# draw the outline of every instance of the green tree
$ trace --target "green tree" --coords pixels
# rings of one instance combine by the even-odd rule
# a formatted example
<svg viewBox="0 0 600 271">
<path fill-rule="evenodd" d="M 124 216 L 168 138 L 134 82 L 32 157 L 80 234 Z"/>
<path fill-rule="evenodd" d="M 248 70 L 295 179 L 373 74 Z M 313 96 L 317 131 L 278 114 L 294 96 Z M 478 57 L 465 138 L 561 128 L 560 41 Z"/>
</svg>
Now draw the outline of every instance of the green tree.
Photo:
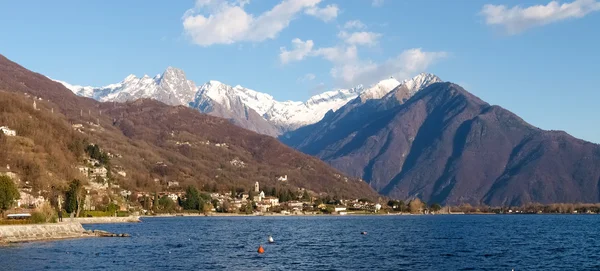
<svg viewBox="0 0 600 271">
<path fill-rule="evenodd" d="M 200 198 L 198 190 L 194 187 L 192 186 L 188 186 L 186 190 L 185 196 L 185 200 L 182 201 L 182 207 L 187 210 L 200 210 Z"/>
<path fill-rule="evenodd" d="M 307 190 L 304 190 L 304 192 L 302 196 L 302 200 L 305 201 L 310 201 L 311 199 L 311 198 Z"/>
<path fill-rule="evenodd" d="M 15 201 L 20 198 L 19 192 L 16 186 L 10 177 L 6 176 L 0 176 L 0 208 L 2 211 L 2 213 L 12 207 Z"/>
<path fill-rule="evenodd" d="M 165 195 L 158 200 L 158 205 L 161 211 L 162 210 L 164 212 L 170 213 L 174 212 L 175 206 L 175 202 L 173 202 L 173 200 L 166 195 Z"/>
<path fill-rule="evenodd" d="M 83 204 L 83 189 L 81 181 L 74 179 L 69 185 L 68 189 L 65 196 L 65 210 L 69 213 L 75 213 L 75 216 L 79 216 L 81 208 Z"/>
</svg>

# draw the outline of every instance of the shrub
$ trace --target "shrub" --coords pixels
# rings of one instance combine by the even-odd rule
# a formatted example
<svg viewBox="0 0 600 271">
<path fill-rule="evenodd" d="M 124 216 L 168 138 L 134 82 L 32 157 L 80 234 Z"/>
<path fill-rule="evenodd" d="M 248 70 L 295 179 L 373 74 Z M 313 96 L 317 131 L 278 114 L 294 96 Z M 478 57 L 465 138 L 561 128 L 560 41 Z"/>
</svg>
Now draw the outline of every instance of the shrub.
<svg viewBox="0 0 600 271">
<path fill-rule="evenodd" d="M 44 203 L 44 204 L 38 207 L 35 211 L 31 213 L 31 215 L 30 219 L 32 223 L 56 223 L 57 221 L 57 216 L 55 211 L 48 203 Z"/>
</svg>

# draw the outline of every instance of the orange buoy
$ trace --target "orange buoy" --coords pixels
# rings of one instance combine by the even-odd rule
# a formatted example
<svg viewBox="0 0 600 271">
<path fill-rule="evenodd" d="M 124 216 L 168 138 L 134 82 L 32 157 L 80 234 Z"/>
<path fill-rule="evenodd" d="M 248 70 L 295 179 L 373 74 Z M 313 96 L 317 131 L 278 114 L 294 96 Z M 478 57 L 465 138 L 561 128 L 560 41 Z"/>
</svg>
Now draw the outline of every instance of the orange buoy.
<svg viewBox="0 0 600 271">
<path fill-rule="evenodd" d="M 260 254 L 264 253 L 264 247 L 263 249 L 262 245 L 259 245 L 258 251 L 256 251 Z"/>
</svg>

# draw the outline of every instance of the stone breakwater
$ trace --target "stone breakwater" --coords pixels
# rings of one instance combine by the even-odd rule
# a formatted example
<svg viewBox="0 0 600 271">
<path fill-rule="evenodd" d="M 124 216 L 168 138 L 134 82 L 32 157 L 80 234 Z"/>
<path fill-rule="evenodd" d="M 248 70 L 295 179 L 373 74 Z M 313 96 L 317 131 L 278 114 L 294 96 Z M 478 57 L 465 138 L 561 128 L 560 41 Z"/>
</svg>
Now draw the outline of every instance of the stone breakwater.
<svg viewBox="0 0 600 271">
<path fill-rule="evenodd" d="M 126 217 L 92 217 L 70 218 L 64 218 L 64 221 L 71 222 L 75 222 L 83 224 L 97 224 L 120 223 L 130 223 L 141 222 L 139 218 L 139 216 L 130 216 Z"/>
<path fill-rule="evenodd" d="M 121 234 L 112 233 L 100 230 L 85 230 L 79 222 L 64 222 L 63 223 L 43 224 L 8 225 L 0 226 L 0 244 L 23 242 L 40 241 L 64 239 L 92 237 L 130 237 L 130 234 L 120 233 Z"/>
<path fill-rule="evenodd" d="M 80 223 L 61 223 L 59 224 L 42 224 L 20 225 L 8 225 L 0 226 L 0 243 L 25 242 L 32 241 L 51 240 L 58 239 L 77 238 L 89 236 Z"/>
</svg>

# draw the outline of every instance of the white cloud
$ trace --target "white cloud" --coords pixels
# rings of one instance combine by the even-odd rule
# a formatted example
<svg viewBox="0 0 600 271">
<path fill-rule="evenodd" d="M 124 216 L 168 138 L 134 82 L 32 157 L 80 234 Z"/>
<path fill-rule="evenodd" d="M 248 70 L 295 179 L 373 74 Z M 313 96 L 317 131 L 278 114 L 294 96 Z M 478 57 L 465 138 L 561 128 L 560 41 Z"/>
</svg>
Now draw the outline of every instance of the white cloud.
<svg viewBox="0 0 600 271">
<path fill-rule="evenodd" d="M 302 10 L 324 19 L 331 19 L 337 16 L 338 8 L 334 4 L 321 9 L 317 7 L 321 0 L 283 0 L 271 9 L 257 16 L 247 13 L 243 8 L 250 1 L 246 0 L 229 1 L 223 0 L 197 0 L 194 8 L 186 11 L 182 19 L 184 30 L 194 43 L 203 46 L 209 46 L 215 44 L 230 44 L 242 41 L 258 42 L 274 38 L 293 21 Z"/>
<path fill-rule="evenodd" d="M 317 77 L 314 74 L 310 73 L 309 73 L 299 78 L 298 79 L 297 81 L 301 83 L 302 83 L 314 80 Z"/>
<path fill-rule="evenodd" d="M 339 10 L 338 6 L 334 4 L 332 5 L 328 5 L 324 8 L 320 8 L 315 6 L 307 9 L 305 11 L 306 14 L 316 17 L 326 22 L 331 21 L 331 20 L 336 18 L 338 14 Z"/>
<path fill-rule="evenodd" d="M 300 61 L 308 57 L 321 57 L 331 62 L 337 63 L 341 63 L 355 61 L 357 58 L 357 50 L 356 46 L 347 46 L 328 47 L 313 49 L 315 43 L 311 40 L 303 41 L 297 38 L 292 40 L 292 50 L 289 50 L 285 47 L 280 47 L 280 52 L 279 56 L 281 64 L 287 64 L 296 61 Z"/>
<path fill-rule="evenodd" d="M 310 55 L 312 53 L 314 44 L 312 40 L 303 41 L 297 38 L 292 41 L 293 50 L 289 51 L 284 47 L 280 47 L 280 55 L 279 55 L 281 63 L 285 64 L 294 61 L 299 61 Z"/>
<path fill-rule="evenodd" d="M 418 48 L 406 50 L 400 54 L 381 63 L 377 63 L 370 60 L 361 60 L 358 56 L 358 51 L 356 46 L 350 44 L 333 47 L 327 47 L 314 49 L 314 42 L 311 40 L 303 41 L 297 38 L 292 41 L 293 50 L 289 51 L 282 46 L 280 56 L 281 62 L 285 64 L 294 61 L 299 61 L 309 57 L 320 57 L 332 63 L 333 67 L 330 71 L 331 76 L 335 79 L 337 84 L 341 87 L 353 87 L 359 84 L 370 85 L 390 76 L 402 79 L 408 78 L 416 73 L 424 71 L 431 65 L 438 60 L 447 56 L 446 52 L 428 52 Z"/>
<path fill-rule="evenodd" d="M 600 10 L 600 3 L 595 0 L 577 0 L 573 2 L 560 4 L 558 1 L 553 1 L 545 5 L 538 5 L 527 7 L 516 6 L 509 8 L 503 5 L 485 4 L 480 13 L 485 17 L 486 24 L 503 26 L 508 34 L 516 34 L 533 27 L 540 26 L 572 18 L 581 18 L 592 12 Z"/>
<path fill-rule="evenodd" d="M 377 7 L 381 7 L 383 5 L 384 1 L 385 0 L 372 0 L 372 6 Z"/>
<path fill-rule="evenodd" d="M 348 33 L 344 31 L 341 31 L 338 35 L 338 37 L 345 41 L 346 43 L 356 45 L 361 45 L 372 46 L 377 44 L 379 39 L 382 35 L 378 33 L 370 32 L 362 31 L 364 32 L 358 32 Z"/>
<path fill-rule="evenodd" d="M 344 28 L 347 29 L 362 29 L 366 28 L 366 25 L 364 24 L 359 20 L 350 20 L 352 21 L 348 21 L 344 24 Z"/>
<path fill-rule="evenodd" d="M 331 76 L 344 86 L 349 87 L 361 84 L 370 85 L 390 76 L 400 79 L 408 78 L 416 73 L 424 71 L 432 64 L 436 61 L 447 56 L 446 52 L 429 52 L 423 51 L 419 48 L 404 50 L 402 53 L 382 63 L 377 63 L 370 61 L 361 61 L 335 66 L 331 71 Z"/>
</svg>

